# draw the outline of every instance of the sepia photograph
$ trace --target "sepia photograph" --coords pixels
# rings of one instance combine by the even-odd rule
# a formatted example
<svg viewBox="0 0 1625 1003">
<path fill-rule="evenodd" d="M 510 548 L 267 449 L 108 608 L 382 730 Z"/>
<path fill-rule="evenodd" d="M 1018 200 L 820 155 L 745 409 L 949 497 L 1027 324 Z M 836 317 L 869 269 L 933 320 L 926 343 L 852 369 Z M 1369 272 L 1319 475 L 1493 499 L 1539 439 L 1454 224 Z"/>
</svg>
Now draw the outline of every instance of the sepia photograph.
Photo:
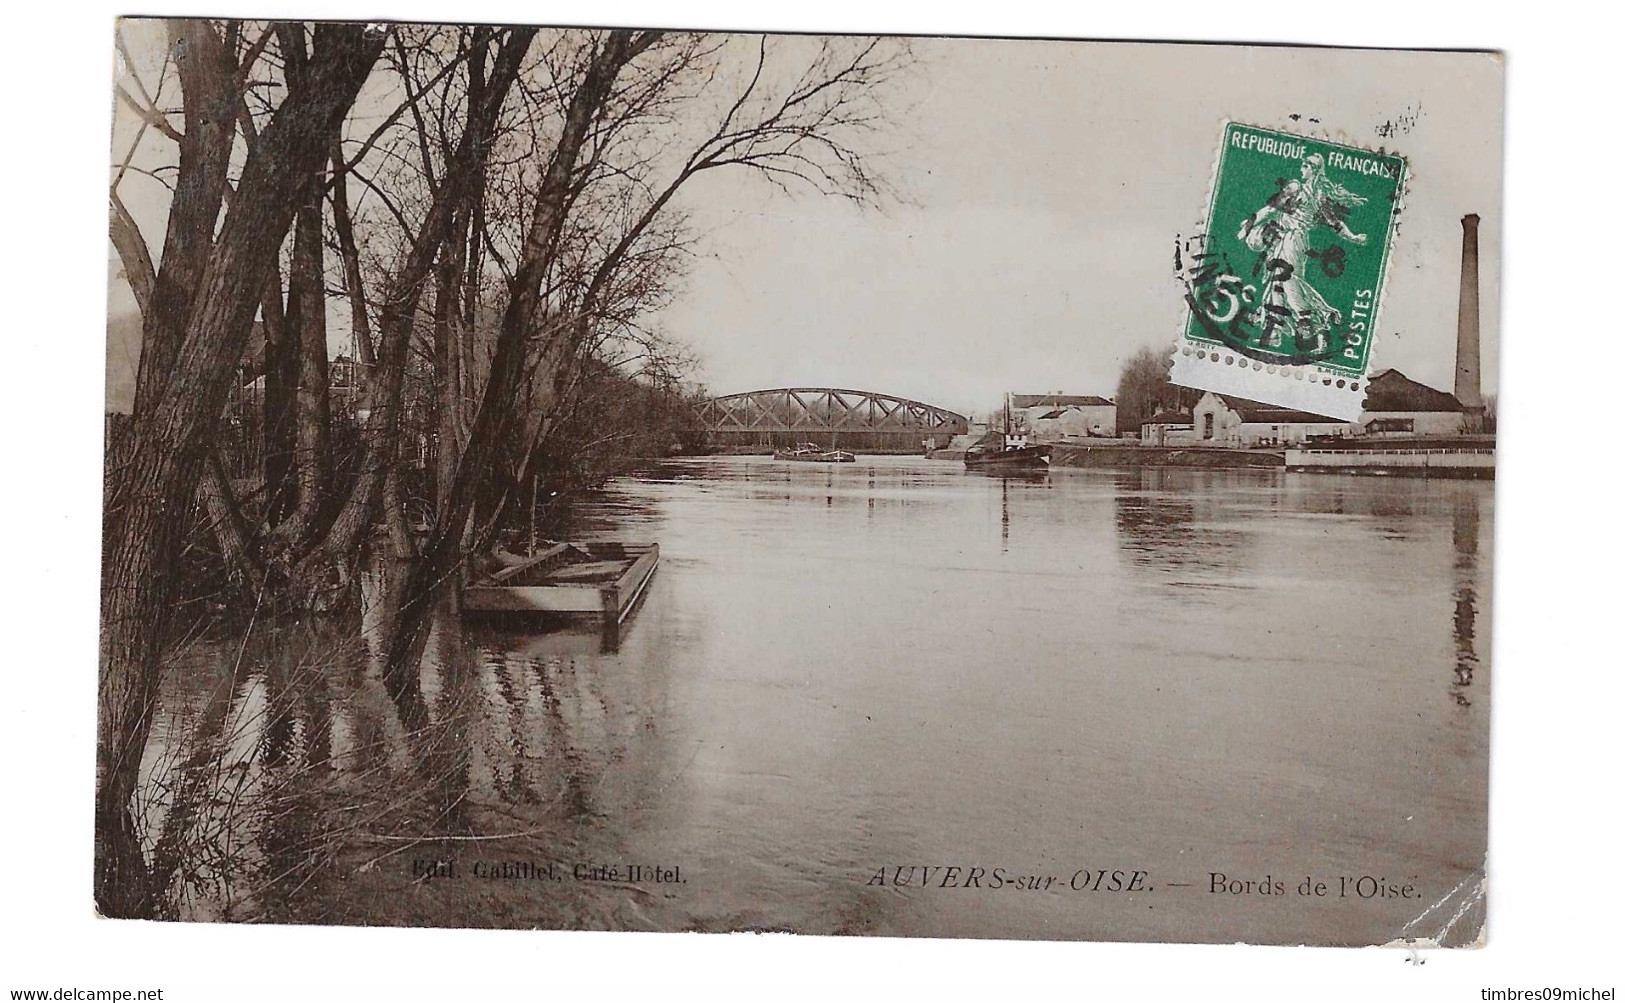
<svg viewBox="0 0 1625 1003">
<path fill-rule="evenodd" d="M 92 889 L 102 917 L 197 922 L 1343 946 L 1483 947 L 1487 877 L 1504 59 L 1498 52 L 650 29 L 129 17 L 117 21 L 108 207 L 106 392 Z"/>
<path fill-rule="evenodd" d="M 798 3 L 465 0 L 135 8 L 99 2 L 20 11 L 0 38 L 8 87 L 9 346 L 6 645 L 0 752 L 6 763 L 0 999 L 167 1001 L 543 999 L 1120 999 L 1599 1003 L 1619 997 L 1617 829 L 1618 571 L 1612 334 L 1612 34 L 1577 7 L 1459 10 L 1385 0 L 1349 6 Z"/>
</svg>

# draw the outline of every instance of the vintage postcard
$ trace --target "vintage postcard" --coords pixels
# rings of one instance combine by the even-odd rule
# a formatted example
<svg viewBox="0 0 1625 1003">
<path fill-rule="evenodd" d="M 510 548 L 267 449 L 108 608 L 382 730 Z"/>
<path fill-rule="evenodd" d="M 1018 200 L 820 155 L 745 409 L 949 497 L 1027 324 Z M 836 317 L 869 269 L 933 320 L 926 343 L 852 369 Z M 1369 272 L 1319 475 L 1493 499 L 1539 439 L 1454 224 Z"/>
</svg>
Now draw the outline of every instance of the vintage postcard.
<svg viewBox="0 0 1625 1003">
<path fill-rule="evenodd" d="M 1497 53 L 473 25 L 132 18 L 117 23 L 109 200 L 107 405 L 94 889 L 103 916 L 185 921 L 1268 944 L 1479 946 L 1485 937 L 1503 66 Z"/>
</svg>

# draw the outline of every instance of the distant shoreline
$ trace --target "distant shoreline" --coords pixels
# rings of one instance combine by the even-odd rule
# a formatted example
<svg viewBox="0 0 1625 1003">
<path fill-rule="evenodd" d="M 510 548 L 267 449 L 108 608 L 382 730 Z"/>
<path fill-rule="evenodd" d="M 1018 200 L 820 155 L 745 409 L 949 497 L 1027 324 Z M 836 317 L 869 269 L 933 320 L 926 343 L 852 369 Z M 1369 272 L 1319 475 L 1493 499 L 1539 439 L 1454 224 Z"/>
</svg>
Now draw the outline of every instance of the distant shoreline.
<svg viewBox="0 0 1625 1003">
<path fill-rule="evenodd" d="M 1286 466 L 1286 448 L 1236 448 L 1216 446 L 1152 446 L 1121 443 L 1101 444 L 1057 443 L 1052 445 L 1051 462 L 1052 467 L 1091 468 L 1177 467 L 1220 469 L 1280 469 Z M 1353 450 L 1406 448 L 1447 448 L 1494 445 L 1493 435 L 1439 439 L 1392 439 L 1338 440 L 1334 448 Z M 961 462 L 966 451 L 961 446 L 925 451 L 926 459 L 947 462 Z M 733 447 L 702 454 L 717 456 L 772 455 L 771 447 Z M 918 456 L 919 451 L 861 451 L 858 456 Z"/>
</svg>

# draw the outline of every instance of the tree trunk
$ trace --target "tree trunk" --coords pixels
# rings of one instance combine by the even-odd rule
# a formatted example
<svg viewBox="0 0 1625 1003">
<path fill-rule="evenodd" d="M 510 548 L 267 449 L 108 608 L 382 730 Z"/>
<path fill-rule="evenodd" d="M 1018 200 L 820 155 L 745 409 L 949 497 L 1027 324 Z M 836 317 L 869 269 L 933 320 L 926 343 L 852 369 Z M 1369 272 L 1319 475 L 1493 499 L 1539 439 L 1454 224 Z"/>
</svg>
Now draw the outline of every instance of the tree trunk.
<svg viewBox="0 0 1625 1003">
<path fill-rule="evenodd" d="M 273 263 L 270 277 L 263 291 L 260 306 L 261 325 L 264 337 L 263 384 L 261 426 L 262 443 L 261 448 L 265 525 L 269 530 L 279 526 L 293 511 L 297 490 L 294 477 L 296 391 L 299 369 L 299 344 L 284 307 L 280 269 Z"/>
<path fill-rule="evenodd" d="M 433 329 L 436 400 L 436 414 L 434 500 L 437 515 L 444 513 L 460 447 L 457 412 L 461 405 L 461 386 L 455 328 L 459 317 L 455 291 L 460 272 L 448 246 L 437 267 Z M 466 216 L 462 223 L 466 227 Z"/>
<path fill-rule="evenodd" d="M 304 200 L 297 211 L 289 281 L 288 335 L 296 344 L 296 391 L 294 405 L 294 458 L 297 504 L 291 525 L 280 541 L 291 551 L 310 535 L 330 501 L 332 462 L 323 242 L 322 175 L 311 175 Z"/>
<path fill-rule="evenodd" d="M 336 139 L 331 156 L 333 179 L 330 190 L 336 236 L 342 260 L 346 294 L 350 304 L 355 360 L 361 364 L 359 371 L 364 374 L 358 382 L 364 387 L 377 360 L 371 332 L 370 316 L 367 309 L 359 256 L 347 194 L 347 185 L 342 148 Z"/>
<path fill-rule="evenodd" d="M 227 190 L 227 174 L 235 129 L 237 100 L 234 59 L 208 22 L 197 20 L 168 21 L 168 36 L 182 84 L 184 131 L 179 144 L 179 167 L 164 240 L 161 264 L 152 287 L 149 310 L 144 313 L 142 348 L 134 411 L 138 412 L 162 393 L 172 372 L 194 292 L 209 263 L 215 227 Z"/>
<path fill-rule="evenodd" d="M 597 117 L 623 67 L 658 36 L 655 32 L 610 31 L 603 47 L 596 52 L 570 102 L 561 132 L 544 174 L 519 263 L 516 268 L 484 393 L 464 450 L 458 462 L 446 505 L 425 549 L 408 574 L 386 665 L 386 682 L 403 688 L 415 680 L 431 611 L 446 585 L 451 583 L 460 560 L 462 542 L 478 493 L 513 422 L 518 395 L 524 381 L 527 342 L 541 326 L 541 284 L 551 268 L 573 193 L 571 181 L 591 123 Z"/>
<path fill-rule="evenodd" d="M 293 520 L 279 536 L 278 549 L 289 555 L 311 533 L 328 500 L 332 468 L 323 247 L 324 243 L 322 200 L 325 179 L 319 169 L 308 176 L 296 214 L 288 284 L 287 336 L 294 346 L 293 456 L 296 503 Z M 303 24 L 287 24 L 279 26 L 289 87 L 303 87 L 310 69 Z M 279 555 L 279 564 L 292 563 Z"/>
<path fill-rule="evenodd" d="M 255 597 L 263 595 L 265 584 L 263 571 L 250 543 L 252 534 L 232 493 L 229 480 L 222 465 L 219 449 L 210 453 L 199 487 L 199 499 L 221 551 L 222 563 L 240 591 Z"/>
<path fill-rule="evenodd" d="M 97 847 L 94 890 L 99 909 L 111 916 L 142 916 L 151 911 L 154 895 L 130 807 L 157 700 L 161 652 L 168 623 L 181 536 L 195 501 L 200 475 L 279 247 L 310 174 L 318 168 L 334 133 L 382 49 L 384 37 L 355 24 L 320 24 L 315 29 L 315 51 L 302 87 L 292 89 L 250 150 L 228 212 L 194 282 L 178 281 L 171 269 L 188 263 L 165 246 L 146 333 L 137 397 L 125 461 L 112 474 L 119 479 L 107 514 L 108 556 L 103 575 L 97 769 Z M 206 22 L 184 21 L 172 30 L 194 42 L 182 63 L 189 136 L 196 127 L 190 111 L 195 105 L 217 110 L 219 127 L 230 131 L 236 104 L 234 80 L 186 74 L 224 52 L 220 39 Z M 195 182 L 184 152 L 177 189 Z"/>
<path fill-rule="evenodd" d="M 499 50 L 490 77 L 478 91 L 480 100 L 469 102 L 468 121 L 427 214 L 403 264 L 390 279 L 383 293 L 379 321 L 378 363 L 366 392 L 364 408 L 369 412 L 357 479 L 320 545 L 321 553 L 307 555 L 306 564 L 347 560 L 371 525 L 380 491 L 395 465 L 399 450 L 401 400 L 413 324 L 422 291 L 459 211 L 465 208 L 485 168 L 502 106 L 536 32 L 534 28 L 510 28 Z"/>
</svg>

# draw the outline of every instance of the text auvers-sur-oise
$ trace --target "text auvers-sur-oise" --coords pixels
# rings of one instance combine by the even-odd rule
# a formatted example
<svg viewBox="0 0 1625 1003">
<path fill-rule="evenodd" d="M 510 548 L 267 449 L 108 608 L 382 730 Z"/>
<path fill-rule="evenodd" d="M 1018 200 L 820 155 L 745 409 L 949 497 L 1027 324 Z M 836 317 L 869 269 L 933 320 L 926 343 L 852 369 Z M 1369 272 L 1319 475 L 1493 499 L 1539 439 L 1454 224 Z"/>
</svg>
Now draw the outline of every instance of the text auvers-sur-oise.
<svg viewBox="0 0 1625 1003">
<path fill-rule="evenodd" d="M 526 860 L 475 860 L 471 862 L 440 859 L 414 859 L 411 863 L 411 876 L 418 882 L 469 877 L 479 880 L 563 882 L 566 878 L 577 882 L 681 884 L 686 883 L 679 865 L 577 863 L 567 866 L 561 863 Z"/>
<path fill-rule="evenodd" d="M 1152 892 L 1147 870 L 1080 869 L 1069 874 L 1044 874 L 994 867 L 963 865 L 888 865 L 876 869 L 865 883 L 870 886 L 906 888 L 947 889 L 963 888 L 982 889 L 1011 889 L 1023 891 L 1043 891 L 1068 889 L 1081 892 Z"/>
</svg>

